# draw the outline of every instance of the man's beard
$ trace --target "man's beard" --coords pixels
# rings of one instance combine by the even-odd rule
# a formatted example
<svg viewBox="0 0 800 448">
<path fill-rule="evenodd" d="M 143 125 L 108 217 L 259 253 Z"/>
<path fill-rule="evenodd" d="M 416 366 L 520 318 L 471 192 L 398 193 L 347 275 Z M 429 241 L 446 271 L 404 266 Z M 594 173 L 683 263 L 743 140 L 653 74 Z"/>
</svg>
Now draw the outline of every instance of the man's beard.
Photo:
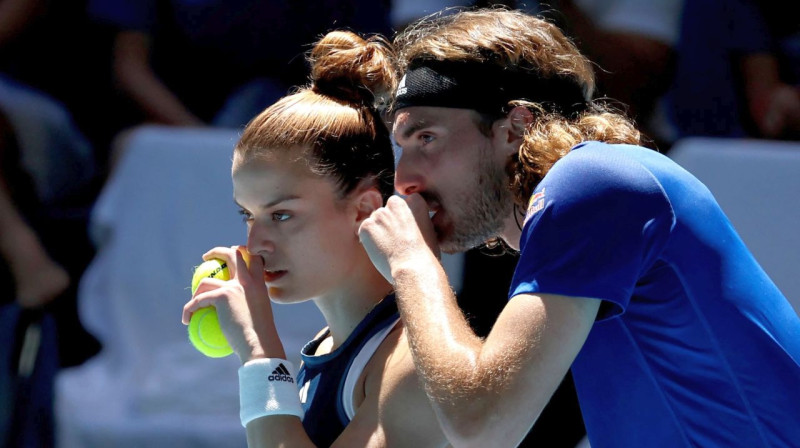
<svg viewBox="0 0 800 448">
<path fill-rule="evenodd" d="M 508 188 L 508 178 L 504 170 L 498 169 L 491 159 L 486 149 L 481 149 L 481 155 L 478 166 L 478 176 L 472 188 L 460 197 L 446 209 L 453 230 L 447 235 L 440 235 L 440 249 L 446 253 L 462 252 L 481 245 L 494 238 L 502 231 L 505 220 L 512 213 L 513 199 Z"/>
</svg>

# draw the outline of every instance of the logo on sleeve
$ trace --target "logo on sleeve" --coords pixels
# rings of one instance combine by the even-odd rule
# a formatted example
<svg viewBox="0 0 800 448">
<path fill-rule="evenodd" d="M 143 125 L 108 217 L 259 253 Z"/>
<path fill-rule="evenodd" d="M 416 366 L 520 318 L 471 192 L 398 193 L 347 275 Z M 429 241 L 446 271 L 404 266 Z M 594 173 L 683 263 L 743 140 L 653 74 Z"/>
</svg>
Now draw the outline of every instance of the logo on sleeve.
<svg viewBox="0 0 800 448">
<path fill-rule="evenodd" d="M 292 383 L 294 383 L 294 379 L 293 379 L 291 374 L 285 366 L 281 362 L 278 367 L 273 371 L 271 375 L 267 376 L 269 381 L 282 381 Z"/>
<path fill-rule="evenodd" d="M 534 194 L 530 198 L 526 214 L 525 221 L 526 222 L 535 214 L 540 211 L 544 208 L 545 200 L 545 187 L 541 191 Z"/>
</svg>

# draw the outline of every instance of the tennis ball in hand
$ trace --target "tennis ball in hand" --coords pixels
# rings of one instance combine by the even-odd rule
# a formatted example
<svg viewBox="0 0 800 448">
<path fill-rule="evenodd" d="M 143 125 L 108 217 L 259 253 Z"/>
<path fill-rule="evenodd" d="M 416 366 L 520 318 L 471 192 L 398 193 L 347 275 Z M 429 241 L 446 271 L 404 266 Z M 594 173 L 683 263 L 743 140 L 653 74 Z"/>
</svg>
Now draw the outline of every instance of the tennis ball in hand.
<svg viewBox="0 0 800 448">
<path fill-rule="evenodd" d="M 193 313 L 188 327 L 189 339 L 196 349 L 208 357 L 217 358 L 228 356 L 233 352 L 220 327 L 216 309 L 211 306 L 199 309 Z M 224 280 L 230 280 L 230 272 L 226 263 L 218 259 L 213 259 L 204 262 L 195 269 L 192 281 L 192 295 L 203 278 L 213 278 Z"/>
</svg>

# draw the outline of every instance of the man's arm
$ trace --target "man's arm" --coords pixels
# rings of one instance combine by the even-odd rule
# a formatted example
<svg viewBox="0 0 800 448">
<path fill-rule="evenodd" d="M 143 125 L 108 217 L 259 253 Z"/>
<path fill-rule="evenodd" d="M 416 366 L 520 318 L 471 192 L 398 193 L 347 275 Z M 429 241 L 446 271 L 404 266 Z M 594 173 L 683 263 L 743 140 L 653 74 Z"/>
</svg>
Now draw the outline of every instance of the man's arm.
<svg viewBox="0 0 800 448">
<path fill-rule="evenodd" d="M 511 300 L 500 315 L 488 337 L 484 341 L 474 334 L 461 313 L 441 265 L 426 244 L 415 219 L 405 202 L 391 197 L 387 206 L 362 224 L 361 238 L 377 267 L 394 282 L 401 315 L 407 328 L 414 360 L 446 436 L 454 446 L 496 446 L 503 441 L 509 441 L 511 446 L 523 439 L 559 384 L 586 339 L 599 308 L 599 300 L 549 295 L 518 295 Z M 424 203 L 414 209 L 424 233 L 431 230 L 422 218 L 427 212 Z"/>
<path fill-rule="evenodd" d="M 523 439 L 563 378 L 587 336 L 599 307 L 598 300 L 549 295 L 520 295 L 513 298 L 503 310 L 488 337 L 483 341 L 474 334 L 458 308 L 456 300 L 449 288 L 444 272 L 435 263 L 418 260 L 414 268 L 402 267 L 393 271 L 397 284 L 397 294 L 402 316 L 408 328 L 415 361 L 446 434 L 454 446 L 496 446 L 501 441 L 517 442 Z"/>
</svg>

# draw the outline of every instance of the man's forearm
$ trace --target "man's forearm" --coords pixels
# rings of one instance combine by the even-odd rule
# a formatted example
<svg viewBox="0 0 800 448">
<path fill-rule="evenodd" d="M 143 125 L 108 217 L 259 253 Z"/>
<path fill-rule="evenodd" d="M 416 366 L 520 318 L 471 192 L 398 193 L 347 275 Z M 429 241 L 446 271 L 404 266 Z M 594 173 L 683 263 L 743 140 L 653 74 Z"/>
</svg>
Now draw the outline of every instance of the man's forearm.
<svg viewBox="0 0 800 448">
<path fill-rule="evenodd" d="M 509 301 L 485 340 L 478 338 L 472 331 L 460 310 L 443 271 L 431 254 L 431 259 L 418 259 L 393 269 L 399 307 L 406 326 L 414 360 L 443 429 L 454 447 L 469 446 L 513 446 L 525 436 L 547 403 L 583 344 L 599 307 L 599 300 L 540 294 L 521 294 Z"/>
<path fill-rule="evenodd" d="M 393 270 L 399 307 L 408 332 L 409 341 L 416 366 L 425 384 L 426 389 L 447 437 L 455 447 L 468 445 L 481 435 L 483 427 L 491 424 L 489 399 L 492 389 L 486 378 L 485 369 L 480 362 L 483 341 L 473 332 L 460 309 L 443 269 L 431 253 L 430 259 L 417 261 Z"/>
</svg>

